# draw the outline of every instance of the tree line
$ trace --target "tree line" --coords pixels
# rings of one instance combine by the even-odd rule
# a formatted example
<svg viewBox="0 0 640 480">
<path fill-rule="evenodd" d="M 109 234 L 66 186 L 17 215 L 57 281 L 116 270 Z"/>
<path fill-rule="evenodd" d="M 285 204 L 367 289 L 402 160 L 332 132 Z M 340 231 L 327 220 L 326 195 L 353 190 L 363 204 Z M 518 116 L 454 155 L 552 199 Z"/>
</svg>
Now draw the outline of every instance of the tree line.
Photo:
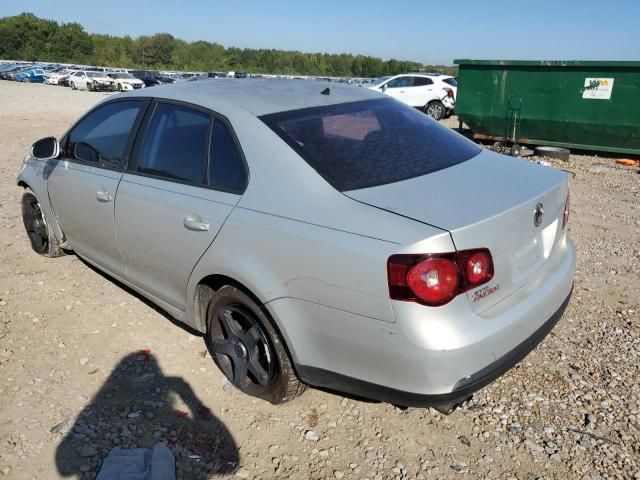
<svg viewBox="0 0 640 480">
<path fill-rule="evenodd" d="M 15 16 L 0 18 L 0 58 L 48 62 L 73 63 L 125 68 L 194 71 L 239 71 L 295 75 L 355 77 L 376 77 L 406 72 L 422 68 L 436 68 L 447 73 L 454 73 L 455 67 L 426 67 L 417 62 L 390 59 L 386 61 L 372 56 L 345 54 L 311 53 L 270 49 L 257 49 L 230 47 L 226 48 L 220 44 L 203 41 L 187 42 L 168 33 L 159 33 L 149 36 L 132 37 L 87 33 L 82 25 L 75 23 L 63 23 L 39 18 L 29 12 Z"/>
</svg>

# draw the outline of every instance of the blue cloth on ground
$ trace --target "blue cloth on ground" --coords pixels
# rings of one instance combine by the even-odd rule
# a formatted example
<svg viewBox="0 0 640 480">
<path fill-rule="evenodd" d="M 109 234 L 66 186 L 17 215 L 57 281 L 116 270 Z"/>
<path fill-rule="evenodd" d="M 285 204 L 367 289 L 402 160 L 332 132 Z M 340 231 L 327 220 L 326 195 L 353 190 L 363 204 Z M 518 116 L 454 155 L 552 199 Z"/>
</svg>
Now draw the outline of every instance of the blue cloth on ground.
<svg viewBox="0 0 640 480">
<path fill-rule="evenodd" d="M 158 443 L 151 449 L 122 449 L 118 447 L 112 449 L 107 457 L 104 461 L 96 480 L 175 480 L 175 460 L 173 454 L 164 443 Z"/>
</svg>

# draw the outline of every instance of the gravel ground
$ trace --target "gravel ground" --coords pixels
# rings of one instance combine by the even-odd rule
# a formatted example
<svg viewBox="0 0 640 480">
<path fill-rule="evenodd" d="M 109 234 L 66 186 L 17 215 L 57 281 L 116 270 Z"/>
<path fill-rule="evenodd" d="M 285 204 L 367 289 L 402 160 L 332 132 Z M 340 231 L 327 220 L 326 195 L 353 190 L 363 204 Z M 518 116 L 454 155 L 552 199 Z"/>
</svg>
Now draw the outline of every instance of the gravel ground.
<svg viewBox="0 0 640 480">
<path fill-rule="evenodd" d="M 204 350 L 203 341 L 137 296 L 86 265 L 73 255 L 51 260 L 33 254 L 23 231 L 19 204 L 21 189 L 13 184 L 26 150 L 39 137 L 62 133 L 71 122 L 105 94 L 72 91 L 68 88 L 0 82 L 0 478 L 94 478 L 112 447 L 148 447 L 162 440 L 176 453 L 178 478 L 329 478 L 406 479 L 478 477 L 487 478 L 640 478 L 640 294 L 640 178 L 635 167 L 621 167 L 608 158 L 574 155 L 569 162 L 552 163 L 571 172 L 572 210 L 569 229 L 579 252 L 575 292 L 563 319 L 544 342 L 515 368 L 447 417 L 431 409 L 398 409 L 391 405 L 358 401 L 312 389 L 290 404 L 277 407 L 242 395 L 226 382 Z"/>
</svg>

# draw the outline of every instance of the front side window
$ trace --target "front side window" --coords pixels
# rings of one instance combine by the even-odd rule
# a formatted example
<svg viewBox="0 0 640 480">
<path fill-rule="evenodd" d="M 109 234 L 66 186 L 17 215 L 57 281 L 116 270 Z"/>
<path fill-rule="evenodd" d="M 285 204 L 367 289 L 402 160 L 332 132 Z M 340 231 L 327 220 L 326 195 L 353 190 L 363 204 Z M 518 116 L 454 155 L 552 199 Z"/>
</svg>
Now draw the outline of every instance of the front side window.
<svg viewBox="0 0 640 480">
<path fill-rule="evenodd" d="M 137 171 L 141 173 L 198 185 L 207 185 L 207 173 L 210 115 L 184 106 L 165 103 L 158 103 L 150 121 L 138 155 Z"/>
<path fill-rule="evenodd" d="M 404 77 L 402 77 L 396 78 L 390 81 L 386 84 L 388 88 L 399 88 L 408 87 L 412 86 L 412 77 L 408 76 Z"/>
<path fill-rule="evenodd" d="M 422 112 L 391 99 L 377 99 L 310 108 L 265 115 L 260 118 L 330 184 L 339 191 L 354 190 L 392 183 L 428 174 L 463 162 L 479 154 L 482 150 L 472 142 L 427 117 Z"/>
<path fill-rule="evenodd" d="M 131 132 L 142 107 L 142 101 L 131 100 L 112 102 L 98 108 L 89 114 L 77 124 L 69 134 L 66 142 L 65 151 L 67 157 L 89 162 L 100 162 L 117 165 L 122 163 Z"/>
</svg>

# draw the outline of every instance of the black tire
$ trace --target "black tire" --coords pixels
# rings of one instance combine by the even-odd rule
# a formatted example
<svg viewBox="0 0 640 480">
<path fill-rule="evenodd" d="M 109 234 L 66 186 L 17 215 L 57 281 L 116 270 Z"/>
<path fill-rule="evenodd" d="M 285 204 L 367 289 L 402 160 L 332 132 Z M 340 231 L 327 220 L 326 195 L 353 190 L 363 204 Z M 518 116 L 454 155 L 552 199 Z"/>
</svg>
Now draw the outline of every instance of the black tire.
<svg viewBox="0 0 640 480">
<path fill-rule="evenodd" d="M 535 155 L 537 156 L 550 158 L 568 161 L 570 157 L 570 150 L 562 148 L 544 146 L 540 146 L 535 148 Z"/>
<path fill-rule="evenodd" d="M 236 287 L 226 285 L 216 291 L 207 308 L 207 329 L 205 340 L 209 351 L 216 364 L 231 383 L 244 393 L 267 401 L 273 404 L 280 404 L 292 400 L 303 392 L 306 386 L 300 382 L 295 373 L 282 340 L 262 308 L 254 302 L 252 298 Z"/>
<path fill-rule="evenodd" d="M 75 84 L 74 82 L 70 82 L 70 86 L 72 90 L 75 90 L 76 89 Z"/>
<path fill-rule="evenodd" d="M 502 153 L 503 149 L 503 143 L 499 141 L 497 141 L 493 143 L 491 147 L 491 150 L 495 152 Z"/>
<path fill-rule="evenodd" d="M 87 82 L 86 85 L 87 89 L 89 92 L 93 91 L 93 86 L 91 82 Z"/>
<path fill-rule="evenodd" d="M 513 144 L 510 150 L 510 152 L 511 156 L 516 157 L 520 157 L 523 149 L 522 146 L 516 143 L 517 144 Z"/>
<path fill-rule="evenodd" d="M 118 92 L 122 92 L 122 86 L 120 82 L 119 84 L 118 82 L 117 87 Z"/>
<path fill-rule="evenodd" d="M 39 202 L 32 190 L 26 189 L 22 197 L 22 212 L 23 222 L 33 250 L 37 253 L 44 256 L 53 258 L 65 255 L 57 240 L 48 227 L 45 215 Z"/>
<path fill-rule="evenodd" d="M 442 102 L 436 100 L 431 102 L 426 105 L 423 112 L 435 120 L 438 121 L 444 118 L 446 114 L 446 109 L 442 103 Z"/>
</svg>

